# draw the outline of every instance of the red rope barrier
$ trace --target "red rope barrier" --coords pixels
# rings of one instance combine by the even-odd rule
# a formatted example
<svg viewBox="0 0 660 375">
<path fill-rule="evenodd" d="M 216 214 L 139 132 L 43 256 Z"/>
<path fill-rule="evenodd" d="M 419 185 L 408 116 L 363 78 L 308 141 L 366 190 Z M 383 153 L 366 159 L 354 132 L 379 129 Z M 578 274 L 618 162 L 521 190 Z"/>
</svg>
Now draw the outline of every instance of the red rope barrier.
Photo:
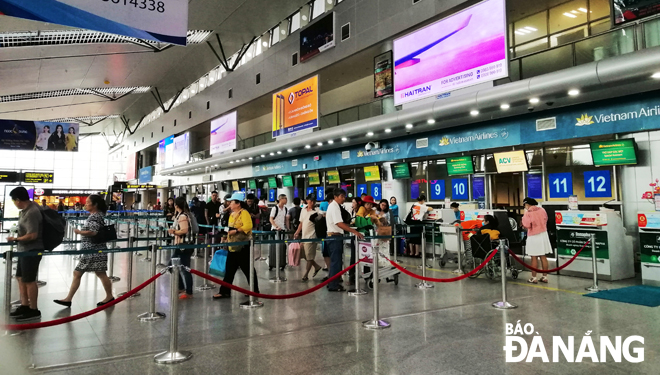
<svg viewBox="0 0 660 375">
<path fill-rule="evenodd" d="M 590 243 L 589 239 L 583 246 L 568 262 L 561 266 L 550 270 L 546 270 L 535 268 L 527 264 L 521 259 L 509 248 L 509 252 L 513 257 L 514 259 L 525 267 L 535 272 L 542 273 L 551 273 L 556 272 L 565 268 L 569 265 L 575 260 L 582 250 L 584 250 L 586 246 Z"/>
<path fill-rule="evenodd" d="M 130 297 L 144 288 L 161 276 L 163 274 L 158 273 L 132 290 L 110 302 L 91 310 L 75 315 L 63 318 L 45 322 L 22 324 L 16 324 L 6 325 L 5 329 L 10 331 L 43 328 L 66 323 L 81 319 L 99 312 L 102 311 L 119 303 Z"/>
<path fill-rule="evenodd" d="M 291 294 L 281 295 L 271 295 L 252 292 L 246 289 L 227 283 L 222 280 L 196 270 L 190 269 L 191 273 L 241 293 L 254 296 L 259 298 L 270 299 L 287 299 L 299 297 L 309 294 L 318 290 L 340 277 L 365 259 L 361 259 L 356 263 L 348 267 L 324 282 L 304 291 Z"/>
<path fill-rule="evenodd" d="M 476 273 L 488 263 L 495 255 L 498 251 L 496 248 L 491 255 L 482 263 L 474 269 L 466 274 L 459 276 L 451 278 L 435 278 L 423 277 L 419 275 L 407 270 L 391 260 L 385 257 L 391 264 L 402 272 L 409 276 L 425 281 L 436 282 L 452 282 L 461 280 L 469 277 Z"/>
</svg>

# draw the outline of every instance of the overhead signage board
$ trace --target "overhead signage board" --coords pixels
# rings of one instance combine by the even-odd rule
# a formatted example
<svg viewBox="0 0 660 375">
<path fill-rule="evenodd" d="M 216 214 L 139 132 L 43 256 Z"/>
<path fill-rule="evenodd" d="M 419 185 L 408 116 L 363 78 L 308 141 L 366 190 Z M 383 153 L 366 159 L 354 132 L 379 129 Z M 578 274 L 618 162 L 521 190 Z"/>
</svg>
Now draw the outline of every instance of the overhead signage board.
<svg viewBox="0 0 660 375">
<path fill-rule="evenodd" d="M 410 166 L 409 163 L 395 163 L 391 165 L 392 177 L 394 179 L 406 179 L 411 178 L 410 170 Z"/>
<path fill-rule="evenodd" d="M 235 111 L 211 121 L 210 128 L 210 155 L 221 153 L 230 152 L 237 148 L 237 112 Z"/>
<path fill-rule="evenodd" d="M 257 188 L 256 184 L 256 180 L 249 180 L 248 183 L 249 189 L 255 189 Z"/>
<path fill-rule="evenodd" d="M 309 185 L 315 185 L 313 186 L 320 185 L 320 177 L 318 172 L 310 172 L 308 175 L 308 181 Z"/>
<path fill-rule="evenodd" d="M 268 180 L 268 184 L 269 188 L 277 188 L 278 186 L 277 182 L 277 178 L 275 177 L 269 177 Z"/>
<path fill-rule="evenodd" d="M 620 140 L 590 143 L 590 146 L 594 164 L 596 166 L 630 165 L 637 164 L 636 151 L 635 143 L 633 139 L 620 139 Z"/>
<path fill-rule="evenodd" d="M 508 76 L 508 67 L 506 37 L 507 28 L 506 19 L 505 0 L 487 0 L 402 37 L 394 40 L 394 95 L 395 105 L 402 104 Z"/>
<path fill-rule="evenodd" d="M 104 0 L 100 1 L 80 0 L 0 0 L 0 14 L 37 21 L 93 30 L 140 39 L 182 45 L 186 45 L 188 28 L 188 0 Z"/>
<path fill-rule="evenodd" d="M 18 182 L 19 176 L 18 177 L 18 172 L 12 171 L 0 171 L 0 183 L 13 183 Z"/>
<path fill-rule="evenodd" d="M 292 176 L 286 175 L 282 177 L 282 183 L 283 187 L 293 187 L 293 181 Z"/>
<path fill-rule="evenodd" d="M 528 166 L 525 152 L 522 150 L 518 150 L 516 151 L 507 152 L 499 153 L 495 153 L 494 157 L 497 170 L 498 173 L 504 173 L 519 172 L 528 171 Z"/>
<path fill-rule="evenodd" d="M 73 152 L 78 151 L 78 143 L 79 125 L 75 123 L 43 122 L 35 121 L 8 120 L 0 120 L 0 149 L 9 150 L 59 151 L 66 151 Z"/>
<path fill-rule="evenodd" d="M 143 168 L 142 167 L 139 171 L 138 176 L 138 183 L 140 184 L 144 184 L 152 182 L 153 176 L 153 168 L 152 166 L 148 166 Z"/>
<path fill-rule="evenodd" d="M 314 76 L 302 82 L 274 94 L 272 100 L 272 138 L 286 137 L 285 138 L 296 136 L 298 132 L 312 129 L 318 127 L 318 113 L 319 97 L 318 76 Z"/>
<path fill-rule="evenodd" d="M 339 172 L 338 170 L 329 170 L 328 172 L 327 170 L 328 183 L 331 184 L 338 184 L 341 182 Z"/>
<path fill-rule="evenodd" d="M 155 185 L 147 184 L 132 184 L 134 185 L 129 184 L 127 186 L 126 184 L 126 189 L 153 189 L 157 187 Z"/>
<path fill-rule="evenodd" d="M 35 189 L 35 196 L 77 196 L 100 195 L 105 195 L 108 193 L 104 191 L 94 190 L 88 190 L 82 189 L 78 190 L 72 189 Z"/>
<path fill-rule="evenodd" d="M 365 181 L 380 181 L 381 179 L 379 166 L 364 166 Z"/>
<path fill-rule="evenodd" d="M 474 172 L 473 160 L 471 156 L 463 156 L 459 157 L 452 157 L 446 159 L 448 175 L 450 176 L 457 175 L 473 174 Z"/>
<path fill-rule="evenodd" d="M 54 173 L 45 172 L 47 173 L 39 172 L 25 172 L 23 175 L 23 182 L 28 183 L 53 183 Z"/>
</svg>

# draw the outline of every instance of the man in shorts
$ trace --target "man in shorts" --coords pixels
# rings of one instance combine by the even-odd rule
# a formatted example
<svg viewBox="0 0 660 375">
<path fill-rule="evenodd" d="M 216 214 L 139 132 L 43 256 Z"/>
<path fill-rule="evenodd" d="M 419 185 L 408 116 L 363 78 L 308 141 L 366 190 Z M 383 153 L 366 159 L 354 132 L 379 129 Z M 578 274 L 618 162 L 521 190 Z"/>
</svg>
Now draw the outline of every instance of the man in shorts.
<svg viewBox="0 0 660 375">
<path fill-rule="evenodd" d="M 40 319 L 41 314 L 37 307 L 38 287 L 36 283 L 41 256 L 36 254 L 44 251 L 44 246 L 42 238 L 43 219 L 39 206 L 30 200 L 27 190 L 23 187 L 17 187 L 10 192 L 10 196 L 16 207 L 20 210 L 18 224 L 18 232 L 16 237 L 12 236 L 7 238 L 7 242 L 16 242 L 18 253 L 35 253 L 34 256 L 18 257 L 16 276 L 19 287 L 21 305 L 9 315 L 17 321 L 26 321 Z"/>
</svg>

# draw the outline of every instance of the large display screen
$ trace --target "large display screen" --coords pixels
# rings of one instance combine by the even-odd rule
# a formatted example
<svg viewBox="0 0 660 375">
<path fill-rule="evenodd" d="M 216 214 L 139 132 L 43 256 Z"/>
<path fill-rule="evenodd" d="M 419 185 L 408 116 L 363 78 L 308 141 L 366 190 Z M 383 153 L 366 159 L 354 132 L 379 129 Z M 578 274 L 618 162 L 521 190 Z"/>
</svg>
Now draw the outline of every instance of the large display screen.
<svg viewBox="0 0 660 375">
<path fill-rule="evenodd" d="M 172 135 L 160 141 L 158 146 L 157 161 L 158 165 L 163 169 L 165 168 L 169 168 L 173 166 L 172 161 L 173 154 L 173 150 L 174 136 Z"/>
<path fill-rule="evenodd" d="M 277 188 L 278 186 L 277 182 L 277 178 L 275 177 L 268 177 L 268 187 L 271 188 Z"/>
<path fill-rule="evenodd" d="M 237 148 L 236 142 L 237 138 L 237 112 L 235 111 L 211 121 L 210 128 L 211 126 L 210 135 L 210 153 L 211 155 L 219 153 L 230 152 Z"/>
<path fill-rule="evenodd" d="M 338 170 L 328 170 L 327 173 L 328 183 L 331 184 L 337 184 L 341 183 L 339 172 Z"/>
<path fill-rule="evenodd" d="M 76 123 L 63 123 L 15 120 L 0 120 L 0 149 L 11 150 L 57 151 L 66 151 L 73 152 L 78 151 L 78 145 L 79 125 Z"/>
<path fill-rule="evenodd" d="M 596 166 L 630 165 L 637 164 L 636 151 L 636 146 L 633 139 L 622 139 L 620 140 L 590 143 L 590 146 L 594 164 Z"/>
<path fill-rule="evenodd" d="M 12 218 L 18 218 L 19 214 L 19 210 L 18 209 L 13 202 L 10 196 L 10 192 L 19 186 L 6 185 L 5 188 L 4 202 L 3 207 L 4 207 L 3 216 L 5 219 Z M 23 187 L 27 189 L 31 202 L 34 198 L 34 186 L 29 186 L 23 185 Z"/>
<path fill-rule="evenodd" d="M 318 172 L 310 172 L 308 175 L 308 181 L 309 185 L 320 185 L 320 177 Z"/>
<path fill-rule="evenodd" d="M 612 8 L 614 11 L 614 24 L 617 25 L 637 20 L 660 13 L 660 0 L 612 0 Z"/>
<path fill-rule="evenodd" d="M 496 166 L 498 173 L 504 173 L 519 172 L 528 171 L 528 166 L 525 151 L 523 150 L 518 150 L 516 151 L 507 152 L 499 153 L 494 153 L 494 157 Z"/>
<path fill-rule="evenodd" d="M 282 177 L 282 183 L 283 187 L 293 187 L 293 180 L 291 176 L 290 176 L 287 175 Z"/>
<path fill-rule="evenodd" d="M 294 137 L 299 131 L 308 130 L 318 127 L 318 100 L 319 96 L 318 83 L 318 76 L 315 76 L 274 94 L 272 101 L 273 114 L 272 133 L 272 138 L 285 137 Z"/>
<path fill-rule="evenodd" d="M 300 61 L 303 62 L 317 55 L 326 50 L 335 46 L 334 12 L 331 12 L 300 31 Z"/>
<path fill-rule="evenodd" d="M 402 37 L 394 41 L 394 91 L 395 105 L 401 104 L 485 82 L 491 81 L 508 76 L 508 68 L 506 38 L 505 0 L 486 0 L 462 11 Z"/>
<path fill-rule="evenodd" d="M 406 179 L 411 178 L 410 169 L 410 167 L 408 163 L 396 163 L 391 165 L 392 174 L 392 178 L 395 179 Z"/>
<path fill-rule="evenodd" d="M 448 175 L 451 176 L 456 175 L 473 174 L 474 172 L 473 160 L 471 156 L 463 156 L 459 157 L 452 157 L 446 159 Z"/>
<path fill-rule="evenodd" d="M 370 181 L 380 181 L 381 179 L 380 172 L 380 168 L 377 166 L 366 166 L 365 168 L 364 166 L 365 181 L 369 182 Z"/>
<path fill-rule="evenodd" d="M 18 182 L 18 172 L 12 171 L 0 171 L 0 183 L 13 183 Z"/>
<path fill-rule="evenodd" d="M 181 135 L 174 138 L 173 143 L 173 154 L 172 158 L 173 166 L 184 164 L 188 162 L 190 154 L 189 149 L 189 133 L 185 133 Z"/>
</svg>

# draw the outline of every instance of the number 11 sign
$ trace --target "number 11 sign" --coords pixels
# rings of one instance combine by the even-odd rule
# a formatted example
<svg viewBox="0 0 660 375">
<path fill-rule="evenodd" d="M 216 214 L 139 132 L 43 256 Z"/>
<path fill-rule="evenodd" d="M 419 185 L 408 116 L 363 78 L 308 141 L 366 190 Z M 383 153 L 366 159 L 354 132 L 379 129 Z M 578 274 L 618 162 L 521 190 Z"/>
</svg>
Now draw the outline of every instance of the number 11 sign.
<svg viewBox="0 0 660 375">
<path fill-rule="evenodd" d="M 550 198 L 567 198 L 573 195 L 573 190 L 572 173 L 552 173 L 548 175 Z"/>
</svg>

